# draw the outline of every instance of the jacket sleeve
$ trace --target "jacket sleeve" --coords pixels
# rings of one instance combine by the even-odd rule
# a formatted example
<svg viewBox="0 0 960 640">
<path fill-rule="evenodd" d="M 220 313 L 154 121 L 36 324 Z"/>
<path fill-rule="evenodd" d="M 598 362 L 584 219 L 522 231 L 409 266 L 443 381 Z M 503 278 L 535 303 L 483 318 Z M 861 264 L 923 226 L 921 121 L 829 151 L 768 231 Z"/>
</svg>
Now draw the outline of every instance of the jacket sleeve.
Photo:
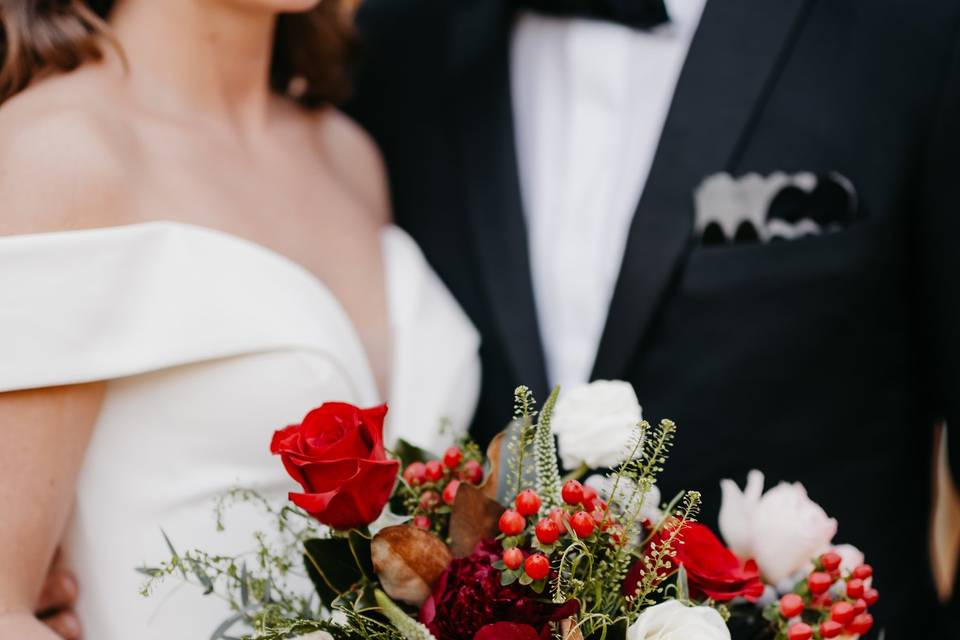
<svg viewBox="0 0 960 640">
<path fill-rule="evenodd" d="M 953 49 L 947 60 L 941 92 L 927 143 L 923 171 L 920 177 L 921 198 L 916 229 L 917 285 L 918 302 L 916 324 L 925 349 L 924 360 L 932 375 L 930 389 L 932 417 L 946 422 L 948 457 L 954 482 L 960 485 L 960 39 L 955 34 Z M 940 625 L 946 628 L 960 622 L 960 570 L 956 576 L 952 602 L 942 610 Z"/>
<path fill-rule="evenodd" d="M 949 458 L 954 479 L 960 484 L 960 40 L 954 39 L 957 44 L 949 56 L 944 75 L 943 87 L 929 136 L 921 183 L 921 197 L 916 234 L 919 302 L 917 324 L 926 353 L 925 360 L 933 372 L 931 394 L 934 417 L 946 421 L 948 430 Z"/>
</svg>

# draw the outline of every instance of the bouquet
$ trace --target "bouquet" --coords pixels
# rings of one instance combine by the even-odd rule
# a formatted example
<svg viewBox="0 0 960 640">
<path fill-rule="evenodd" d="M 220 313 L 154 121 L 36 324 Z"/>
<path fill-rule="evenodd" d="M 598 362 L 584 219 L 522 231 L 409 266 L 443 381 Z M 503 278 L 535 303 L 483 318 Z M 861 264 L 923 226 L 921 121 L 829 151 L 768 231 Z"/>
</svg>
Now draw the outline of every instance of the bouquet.
<svg viewBox="0 0 960 640">
<path fill-rule="evenodd" d="M 155 567 L 141 569 L 149 578 L 143 592 L 174 575 L 226 598 L 234 612 L 211 637 L 263 640 L 303 637 L 319 640 L 669 640 L 727 640 L 733 627 L 739 637 L 791 640 L 859 637 L 874 624 L 868 608 L 878 600 L 870 566 L 853 546 L 831 544 L 838 524 L 809 499 L 801 485 L 783 483 L 763 493 L 764 475 L 751 471 L 745 489 L 725 479 L 719 528 L 727 544 L 696 520 L 701 498 L 697 491 L 684 491 L 664 504 L 655 481 L 667 460 L 677 427 L 667 419 L 654 426 L 642 420 L 635 394 L 627 382 L 605 381 L 583 386 L 561 399 L 556 389 L 539 411 L 528 388 L 516 389 L 514 423 L 491 442 L 485 454 L 466 438 L 436 458 L 402 441 L 389 453 L 382 442 L 386 406 L 367 409 L 331 402 L 311 411 L 301 423 L 276 432 L 269 447 L 303 491 L 290 494 L 290 504 L 275 507 L 248 490 L 235 490 L 218 504 L 218 515 L 231 499 L 261 502 L 276 531 L 256 535 L 257 550 L 248 557 L 223 557 L 198 549 L 179 555 L 168 539 L 172 557 Z M 557 459 L 576 471 L 562 477 Z M 589 467 L 610 470 L 587 476 Z"/>
</svg>

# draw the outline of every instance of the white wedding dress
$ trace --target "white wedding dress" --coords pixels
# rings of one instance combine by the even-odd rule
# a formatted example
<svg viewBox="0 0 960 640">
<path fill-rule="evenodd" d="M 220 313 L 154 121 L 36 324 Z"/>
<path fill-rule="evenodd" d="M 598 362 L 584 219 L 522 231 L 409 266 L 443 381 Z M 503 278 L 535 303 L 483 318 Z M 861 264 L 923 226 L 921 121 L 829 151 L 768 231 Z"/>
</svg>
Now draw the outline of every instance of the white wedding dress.
<svg viewBox="0 0 960 640">
<path fill-rule="evenodd" d="M 330 290 L 312 274 L 288 258 L 233 235 L 183 223 L 157 222 L 127 226 L 0 238 L 0 392 L 108 380 L 108 389 L 78 481 L 76 507 L 64 546 L 69 564 L 78 574 L 81 590 L 79 613 L 91 640 L 205 640 L 230 613 L 225 604 L 190 587 L 161 589 L 150 599 L 138 594 L 145 578 L 134 570 L 170 557 L 160 532 L 162 527 L 176 546 L 232 555 L 253 549 L 251 531 L 270 527 L 254 509 L 227 512 L 226 532 L 215 532 L 213 509 L 216 498 L 235 486 L 255 488 L 279 505 L 296 488 L 268 447 L 273 430 L 298 422 L 308 410 L 330 400 L 371 406 L 382 402 L 356 331 Z M 386 442 L 401 438 L 440 452 L 455 431 L 467 428 L 479 393 L 478 334 L 407 235 L 392 226 L 382 232 L 393 350 Z M 442 419 L 452 426 L 443 436 L 438 430 Z"/>
</svg>

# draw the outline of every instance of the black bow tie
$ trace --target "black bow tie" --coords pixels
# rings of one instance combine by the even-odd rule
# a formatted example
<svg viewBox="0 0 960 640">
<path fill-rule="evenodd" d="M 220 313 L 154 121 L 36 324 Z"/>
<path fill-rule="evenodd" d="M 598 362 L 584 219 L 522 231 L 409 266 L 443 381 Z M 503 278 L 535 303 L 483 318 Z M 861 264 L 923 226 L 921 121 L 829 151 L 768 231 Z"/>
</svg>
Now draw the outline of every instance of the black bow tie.
<svg viewBox="0 0 960 640">
<path fill-rule="evenodd" d="M 648 29 L 669 21 L 669 17 L 663 0 L 513 0 L 518 7 L 530 9 L 542 13 L 566 17 L 582 17 L 615 22 L 639 29 Z"/>
</svg>

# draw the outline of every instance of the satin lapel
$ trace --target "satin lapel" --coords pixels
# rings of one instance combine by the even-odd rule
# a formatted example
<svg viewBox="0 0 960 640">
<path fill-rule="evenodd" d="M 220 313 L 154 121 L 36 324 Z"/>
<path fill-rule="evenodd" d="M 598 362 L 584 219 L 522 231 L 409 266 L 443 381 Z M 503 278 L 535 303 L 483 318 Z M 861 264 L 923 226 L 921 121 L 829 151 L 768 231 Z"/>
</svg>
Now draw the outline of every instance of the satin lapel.
<svg viewBox="0 0 960 640">
<path fill-rule="evenodd" d="M 703 178 L 713 173 L 735 168 L 740 149 L 789 50 L 811 0 L 712 0 L 708 1 L 683 68 L 649 176 L 631 226 L 625 254 L 593 372 L 593 379 L 625 377 L 638 352 L 640 343 L 683 257 L 690 246 L 693 218 L 693 191 Z"/>
<path fill-rule="evenodd" d="M 534 299 L 526 230 L 515 150 L 509 68 L 509 12 L 505 3 L 489 0 L 456 0 L 450 32 L 451 72 L 455 97 L 453 129 L 459 143 L 459 152 L 475 259 L 479 266 L 489 305 L 515 376 L 512 383 L 529 385 L 539 395 L 546 391 L 547 379 Z"/>
</svg>

